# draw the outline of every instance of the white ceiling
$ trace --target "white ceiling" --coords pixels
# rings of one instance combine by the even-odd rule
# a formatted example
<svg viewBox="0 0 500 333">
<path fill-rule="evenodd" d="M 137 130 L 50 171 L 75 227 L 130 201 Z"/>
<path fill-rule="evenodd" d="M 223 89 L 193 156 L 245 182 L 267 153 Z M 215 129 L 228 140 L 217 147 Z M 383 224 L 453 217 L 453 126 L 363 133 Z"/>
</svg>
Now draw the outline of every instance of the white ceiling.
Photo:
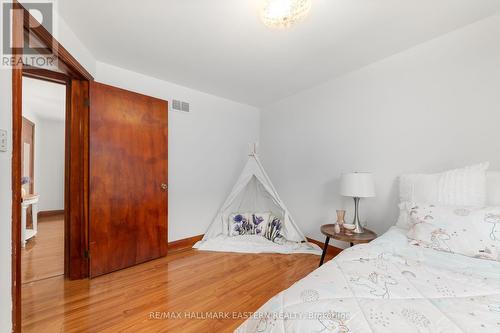
<svg viewBox="0 0 500 333">
<path fill-rule="evenodd" d="M 43 118 L 52 120 L 63 121 L 65 118 L 66 107 L 65 103 L 66 95 L 66 86 L 64 85 L 52 83 L 40 80 L 32 79 L 23 77 L 23 115 L 28 117 L 28 120 L 32 114 L 39 118 Z"/>
<path fill-rule="evenodd" d="M 289 30 L 274 30 L 262 25 L 258 13 L 261 0 L 127 0 L 113 1 L 91 0 L 59 0 L 59 9 L 64 19 L 98 60 L 182 85 L 255 106 L 263 106 L 334 77 L 344 74 L 481 19 L 500 11 L 500 0 L 313 0 L 311 12 L 305 20 Z"/>
</svg>

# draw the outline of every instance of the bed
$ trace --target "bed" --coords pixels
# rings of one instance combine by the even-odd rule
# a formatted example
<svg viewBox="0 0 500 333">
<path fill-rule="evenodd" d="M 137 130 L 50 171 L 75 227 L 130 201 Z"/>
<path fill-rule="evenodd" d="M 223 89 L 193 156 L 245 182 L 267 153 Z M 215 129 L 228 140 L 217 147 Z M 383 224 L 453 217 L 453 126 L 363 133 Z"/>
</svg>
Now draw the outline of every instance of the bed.
<svg viewBox="0 0 500 333">
<path fill-rule="evenodd" d="M 469 257 L 411 245 L 408 241 L 405 228 L 392 227 L 389 231 L 371 243 L 356 246 L 345 250 L 335 258 L 271 299 L 237 329 L 237 333 L 250 332 L 336 332 L 340 333 L 355 332 L 500 332 L 500 262 Z"/>
</svg>

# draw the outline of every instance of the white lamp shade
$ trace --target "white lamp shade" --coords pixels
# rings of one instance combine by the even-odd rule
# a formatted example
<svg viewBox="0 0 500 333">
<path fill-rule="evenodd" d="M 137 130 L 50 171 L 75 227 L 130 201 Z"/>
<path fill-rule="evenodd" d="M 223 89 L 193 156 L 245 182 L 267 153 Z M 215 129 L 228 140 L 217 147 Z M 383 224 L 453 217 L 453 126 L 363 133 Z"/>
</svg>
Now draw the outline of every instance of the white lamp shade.
<svg viewBox="0 0 500 333">
<path fill-rule="evenodd" d="M 375 187 L 372 173 L 366 173 L 356 172 L 354 173 L 350 173 L 342 174 L 340 184 L 340 195 L 348 197 L 360 197 L 358 198 L 375 197 Z"/>
</svg>

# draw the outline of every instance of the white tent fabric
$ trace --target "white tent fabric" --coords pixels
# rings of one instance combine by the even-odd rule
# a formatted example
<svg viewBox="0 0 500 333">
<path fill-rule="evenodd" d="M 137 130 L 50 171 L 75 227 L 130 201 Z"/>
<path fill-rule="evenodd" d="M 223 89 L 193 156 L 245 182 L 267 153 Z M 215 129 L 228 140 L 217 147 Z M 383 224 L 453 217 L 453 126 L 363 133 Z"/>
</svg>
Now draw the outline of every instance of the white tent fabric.
<svg viewBox="0 0 500 333">
<path fill-rule="evenodd" d="M 214 251 L 256 253 L 268 252 L 279 253 L 307 253 L 320 254 L 321 250 L 318 246 L 307 242 L 305 237 L 293 220 L 288 210 L 275 189 L 256 154 L 252 153 L 242 173 L 202 240 L 193 246 L 201 250 Z M 282 220 L 282 234 L 286 240 L 281 244 L 275 243 L 261 236 L 251 235 L 246 235 L 229 237 L 229 215 L 243 212 L 271 212 Z"/>
</svg>

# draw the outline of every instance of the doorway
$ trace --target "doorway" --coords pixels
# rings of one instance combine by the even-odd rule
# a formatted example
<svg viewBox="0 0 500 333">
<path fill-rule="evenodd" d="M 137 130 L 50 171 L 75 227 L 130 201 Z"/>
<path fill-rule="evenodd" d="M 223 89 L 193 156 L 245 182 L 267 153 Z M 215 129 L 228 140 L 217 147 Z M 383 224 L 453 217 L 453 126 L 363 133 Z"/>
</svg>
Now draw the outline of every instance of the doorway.
<svg viewBox="0 0 500 333">
<path fill-rule="evenodd" d="M 88 226 L 88 138 L 89 82 L 94 79 L 81 65 L 19 2 L 14 1 L 11 11 L 12 23 L 12 46 L 12 57 L 15 64 L 12 68 L 12 232 L 12 323 L 14 332 L 21 332 L 22 304 L 22 244 L 23 236 L 22 223 L 24 211 L 22 204 L 37 208 L 36 198 L 23 199 L 23 177 L 23 140 L 22 136 L 23 122 L 23 81 L 27 77 L 59 84 L 64 87 L 65 95 L 64 183 L 64 253 L 62 257 L 65 277 L 71 279 L 84 278 L 88 276 L 88 259 L 85 255 L 88 248 L 87 232 Z M 57 68 L 35 68 L 23 64 L 23 52 L 33 41 L 54 57 L 58 64 Z M 30 219 L 30 223 L 36 224 L 38 215 L 35 210 Z M 36 135 L 37 128 L 35 123 L 33 145 L 37 145 Z M 36 146 L 33 157 L 28 162 L 36 160 Z M 36 184 L 29 191 L 37 191 Z M 36 171 L 32 176 L 36 179 Z"/>
<path fill-rule="evenodd" d="M 34 79 L 24 76 L 22 80 L 23 94 L 22 112 L 23 116 L 21 158 L 22 181 L 21 247 L 22 285 L 64 274 L 64 193 L 66 89 L 65 85 Z"/>
</svg>

